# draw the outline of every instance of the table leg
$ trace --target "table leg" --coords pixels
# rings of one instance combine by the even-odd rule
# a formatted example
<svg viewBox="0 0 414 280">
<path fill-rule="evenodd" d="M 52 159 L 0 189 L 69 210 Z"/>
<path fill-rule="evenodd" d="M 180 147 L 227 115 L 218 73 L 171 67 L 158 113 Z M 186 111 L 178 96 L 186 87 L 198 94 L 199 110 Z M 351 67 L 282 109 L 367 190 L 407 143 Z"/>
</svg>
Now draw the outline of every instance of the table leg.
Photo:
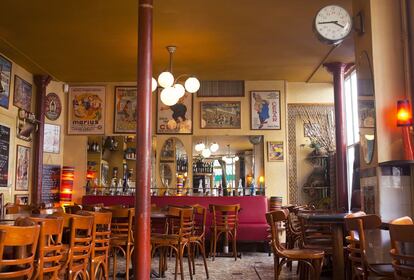
<svg viewBox="0 0 414 280">
<path fill-rule="evenodd" d="M 229 252 L 229 243 L 228 232 L 225 232 L 224 236 L 225 236 L 224 240 L 223 251 L 224 254 L 228 254 Z"/>
<path fill-rule="evenodd" d="M 336 280 L 344 280 L 345 278 L 344 256 L 343 245 L 343 231 L 342 224 L 332 224 L 333 232 L 333 279 Z"/>
</svg>

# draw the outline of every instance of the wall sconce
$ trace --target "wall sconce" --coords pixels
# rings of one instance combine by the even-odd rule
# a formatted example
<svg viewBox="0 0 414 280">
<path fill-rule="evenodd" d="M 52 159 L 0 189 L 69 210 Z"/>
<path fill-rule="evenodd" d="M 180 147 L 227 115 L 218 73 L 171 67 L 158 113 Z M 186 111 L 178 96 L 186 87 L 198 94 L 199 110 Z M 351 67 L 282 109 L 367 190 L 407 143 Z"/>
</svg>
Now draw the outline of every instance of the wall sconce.
<svg viewBox="0 0 414 280">
<path fill-rule="evenodd" d="M 264 187 L 265 189 L 264 182 L 264 176 L 260 176 L 259 179 L 259 192 L 262 194 L 266 193 L 265 192 Z"/>
<path fill-rule="evenodd" d="M 404 149 L 404 159 L 409 160 L 414 160 L 414 157 L 411 137 L 410 132 L 410 128 L 412 124 L 412 114 L 411 112 L 409 100 L 399 100 L 397 103 L 397 127 L 401 127 L 402 128 L 402 132 Z"/>
<path fill-rule="evenodd" d="M 74 172 L 75 168 L 70 166 L 63 166 L 62 169 L 60 193 L 60 199 L 61 205 L 67 205 L 71 204 L 72 200 L 73 185 L 74 179 Z"/>
</svg>

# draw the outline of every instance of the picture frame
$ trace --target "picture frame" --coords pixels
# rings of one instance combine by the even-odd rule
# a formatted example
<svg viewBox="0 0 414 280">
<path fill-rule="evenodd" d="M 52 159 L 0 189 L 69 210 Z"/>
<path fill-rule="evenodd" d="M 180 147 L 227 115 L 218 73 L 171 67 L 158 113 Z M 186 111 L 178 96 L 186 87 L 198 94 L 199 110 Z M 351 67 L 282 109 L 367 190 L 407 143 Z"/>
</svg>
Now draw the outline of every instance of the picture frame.
<svg viewBox="0 0 414 280">
<path fill-rule="evenodd" d="M 4 197 L 3 193 L 0 193 L 0 215 L 3 215 L 4 213 Z"/>
<path fill-rule="evenodd" d="M 48 153 L 60 154 L 60 125 L 51 124 L 45 123 L 44 130 L 44 135 L 43 152 Z"/>
<path fill-rule="evenodd" d="M 250 91 L 250 120 L 251 130 L 281 130 L 281 95 L 279 90 L 267 90 L 265 91 Z"/>
<path fill-rule="evenodd" d="M 62 106 L 61 101 L 59 97 L 56 93 L 52 92 L 51 92 L 46 95 L 45 104 L 45 115 L 49 120 L 53 121 L 57 120 L 60 116 L 62 111 Z"/>
<path fill-rule="evenodd" d="M 137 88 L 132 86 L 115 86 L 114 103 L 114 125 L 113 129 L 114 133 L 123 134 L 136 134 L 136 116 L 137 92 Z"/>
<path fill-rule="evenodd" d="M 0 106 L 6 109 L 10 108 L 9 107 L 11 76 L 12 66 L 12 62 L 0 55 L 0 81 L 2 89 L 2 91 L 0 91 Z"/>
<path fill-rule="evenodd" d="M 105 86 L 73 86 L 69 88 L 68 99 L 68 135 L 103 135 L 105 132 L 106 90 Z"/>
<path fill-rule="evenodd" d="M 268 160 L 269 162 L 278 161 L 284 161 L 284 150 L 283 141 L 268 141 L 267 144 L 267 152 Z"/>
<path fill-rule="evenodd" d="M 29 195 L 27 194 L 15 194 L 14 197 L 14 203 L 20 205 L 29 205 Z"/>
<path fill-rule="evenodd" d="M 10 175 L 9 177 L 10 152 L 10 148 L 11 130 L 10 126 L 0 123 L 0 188 L 5 188 L 9 187 L 9 183 Z"/>
<path fill-rule="evenodd" d="M 157 91 L 156 117 L 156 134 L 193 134 L 193 94 L 186 92 L 179 100 L 175 105 L 169 106 L 163 104 L 160 98 L 161 89 Z"/>
<path fill-rule="evenodd" d="M 32 85 L 17 75 L 15 75 L 14 78 L 14 90 L 13 101 L 13 105 L 24 110 L 28 112 L 31 112 L 32 97 Z"/>
<path fill-rule="evenodd" d="M 200 129 L 241 129 L 241 101 L 200 101 Z"/>
<path fill-rule="evenodd" d="M 30 162 L 30 147 L 28 147 L 21 145 L 17 145 L 16 152 L 16 156 L 15 189 L 17 191 L 27 191 L 29 190 Z"/>
</svg>

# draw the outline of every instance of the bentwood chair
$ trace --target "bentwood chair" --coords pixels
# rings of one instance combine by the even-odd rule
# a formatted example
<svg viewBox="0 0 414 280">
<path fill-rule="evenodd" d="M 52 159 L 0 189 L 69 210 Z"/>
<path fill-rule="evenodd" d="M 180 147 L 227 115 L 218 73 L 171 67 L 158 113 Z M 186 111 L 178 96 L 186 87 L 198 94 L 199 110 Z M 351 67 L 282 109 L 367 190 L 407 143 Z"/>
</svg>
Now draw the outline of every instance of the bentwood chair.
<svg viewBox="0 0 414 280">
<path fill-rule="evenodd" d="M 345 224 L 349 234 L 346 238 L 348 243 L 347 248 L 348 254 L 348 258 L 351 264 L 352 270 L 352 279 L 367 280 L 369 276 L 376 277 L 380 277 L 383 279 L 392 279 L 393 271 L 391 264 L 372 264 L 368 262 L 367 253 L 368 243 L 371 241 L 366 239 L 366 230 L 379 230 L 382 223 L 380 217 L 377 215 L 372 214 L 368 215 L 362 212 L 357 212 L 359 213 L 350 214 L 345 217 Z"/>
<path fill-rule="evenodd" d="M 39 225 L 40 225 L 40 232 L 36 258 L 36 273 L 33 279 L 40 279 L 38 280 L 48 279 L 52 280 L 55 279 L 59 279 L 59 271 L 61 268 L 61 261 L 63 257 L 63 247 L 62 243 L 63 221 L 63 217 L 56 217 L 40 218 L 30 217 L 29 219 Z"/>
<path fill-rule="evenodd" d="M 214 262 L 216 253 L 217 246 L 217 242 L 222 234 L 226 237 L 230 237 L 232 240 L 232 244 L 233 254 L 236 261 L 237 259 L 237 238 L 238 218 L 238 214 L 240 210 L 240 204 L 233 205 L 209 205 L 210 212 L 212 213 L 212 221 L 210 243 L 210 253 Z"/>
<path fill-rule="evenodd" d="M 206 273 L 207 279 L 209 278 L 208 269 L 206 260 L 205 247 L 205 234 L 206 228 L 207 212 L 206 208 L 198 204 L 192 206 L 194 210 L 194 229 L 193 233 L 190 238 L 190 245 L 195 245 L 194 248 L 199 250 L 202 256 Z M 193 265 L 192 267 L 193 271 L 193 274 L 195 274 L 195 266 L 194 259 L 196 250 L 192 249 L 193 255 L 192 261 Z"/>
<path fill-rule="evenodd" d="M 288 217 L 288 209 L 278 210 L 267 213 L 266 216 L 267 222 L 271 229 L 271 234 L 272 236 L 270 244 L 273 251 L 274 259 L 274 279 L 278 280 L 283 265 L 291 261 L 297 261 L 309 269 L 302 269 L 300 272 L 308 275 L 300 275 L 300 279 L 307 279 L 307 278 L 309 274 L 311 279 L 315 280 L 319 279 L 324 256 L 324 251 L 307 249 L 286 249 L 281 243 L 279 239 L 280 223 L 286 221 Z"/>
<path fill-rule="evenodd" d="M 0 232 L 4 233 L 0 247 L 0 279 L 32 279 L 34 271 L 34 260 L 38 243 L 39 234 L 41 226 L 32 224 L 28 226 L 22 226 L 0 225 Z M 4 253 L 7 251 L 12 251 L 11 255 Z"/>
<path fill-rule="evenodd" d="M 412 219 L 408 217 L 402 217 L 391 222 L 389 226 L 391 241 L 391 248 L 390 252 L 392 259 L 392 264 L 394 268 L 394 278 L 398 280 L 414 279 L 414 225 Z"/>
</svg>

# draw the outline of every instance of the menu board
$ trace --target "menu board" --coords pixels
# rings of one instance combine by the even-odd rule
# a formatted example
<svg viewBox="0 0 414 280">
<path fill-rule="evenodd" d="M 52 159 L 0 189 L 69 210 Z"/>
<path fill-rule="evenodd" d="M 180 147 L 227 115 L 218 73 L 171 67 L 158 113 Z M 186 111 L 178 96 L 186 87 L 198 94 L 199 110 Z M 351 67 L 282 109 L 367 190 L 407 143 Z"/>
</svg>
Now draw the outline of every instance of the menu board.
<svg viewBox="0 0 414 280">
<path fill-rule="evenodd" d="M 10 139 L 10 128 L 2 125 L 0 125 L 0 187 L 7 187 L 8 185 L 8 173 L 9 161 Z"/>
<path fill-rule="evenodd" d="M 45 203 L 54 203 L 59 202 L 59 192 L 60 184 L 61 170 L 61 166 L 59 165 L 43 165 L 42 184 L 42 190 L 41 201 Z"/>
</svg>

